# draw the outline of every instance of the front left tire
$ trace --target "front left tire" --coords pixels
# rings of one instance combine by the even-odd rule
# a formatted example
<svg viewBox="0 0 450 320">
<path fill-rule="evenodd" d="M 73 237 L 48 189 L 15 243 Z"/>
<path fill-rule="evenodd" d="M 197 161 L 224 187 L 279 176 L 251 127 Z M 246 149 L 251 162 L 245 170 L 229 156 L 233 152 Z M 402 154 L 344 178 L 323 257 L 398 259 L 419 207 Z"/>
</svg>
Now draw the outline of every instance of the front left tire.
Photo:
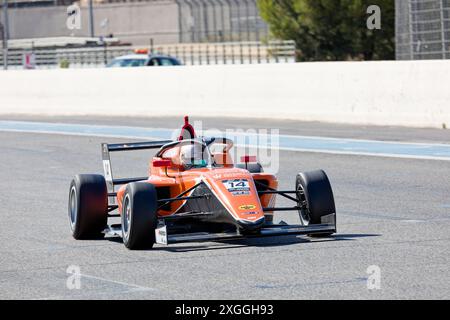
<svg viewBox="0 0 450 320">
<path fill-rule="evenodd" d="M 307 225 L 322 224 L 322 218 L 331 214 L 336 214 L 335 202 L 330 182 L 326 174 L 323 170 L 315 170 L 317 171 L 302 172 L 297 175 L 296 180 L 296 187 L 298 204 L 301 208 L 299 211 L 299 215 L 302 225 Z M 333 233 L 320 233 L 322 234 L 310 235 L 313 236 L 326 237 Z"/>
<path fill-rule="evenodd" d="M 122 211 L 121 215 L 122 235 L 124 245 L 129 249 L 147 249 L 151 248 L 155 242 L 155 230 L 157 226 L 157 194 L 154 185 L 144 182 L 135 182 L 127 185 L 122 202 Z"/>
</svg>

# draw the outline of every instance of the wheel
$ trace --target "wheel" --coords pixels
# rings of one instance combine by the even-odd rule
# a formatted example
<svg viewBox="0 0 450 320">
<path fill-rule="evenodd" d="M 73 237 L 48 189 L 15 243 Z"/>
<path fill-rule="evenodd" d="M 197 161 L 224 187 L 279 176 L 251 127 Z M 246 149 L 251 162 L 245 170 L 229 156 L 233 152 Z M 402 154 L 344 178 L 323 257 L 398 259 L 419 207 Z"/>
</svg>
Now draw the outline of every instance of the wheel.
<svg viewBox="0 0 450 320">
<path fill-rule="evenodd" d="M 327 215 L 336 213 L 335 204 L 332 189 L 328 178 L 326 174 L 323 170 L 312 171 L 298 174 L 296 178 L 296 187 L 298 203 L 301 208 L 299 211 L 299 215 L 302 225 L 321 224 L 322 217 Z M 320 236 L 326 236 L 333 233 L 328 233 L 326 234 L 317 234 Z"/>
<path fill-rule="evenodd" d="M 235 167 L 248 170 L 251 173 L 259 173 L 263 172 L 263 168 L 259 162 L 257 163 L 247 163 L 247 167 L 245 163 L 240 163 L 235 165 Z"/>
<path fill-rule="evenodd" d="M 135 182 L 127 185 L 122 204 L 121 220 L 123 243 L 129 249 L 140 249 L 151 248 L 155 241 L 155 231 L 157 224 L 157 195 L 155 187 L 152 184 L 144 182 Z"/>
<path fill-rule="evenodd" d="M 88 174 L 81 174 L 75 176 L 70 185 L 68 209 L 69 220 L 72 234 L 75 239 L 89 239 L 100 238 L 104 236 L 102 232 L 105 228 L 107 224 L 108 209 L 107 190 L 105 179 L 102 175 Z"/>
</svg>

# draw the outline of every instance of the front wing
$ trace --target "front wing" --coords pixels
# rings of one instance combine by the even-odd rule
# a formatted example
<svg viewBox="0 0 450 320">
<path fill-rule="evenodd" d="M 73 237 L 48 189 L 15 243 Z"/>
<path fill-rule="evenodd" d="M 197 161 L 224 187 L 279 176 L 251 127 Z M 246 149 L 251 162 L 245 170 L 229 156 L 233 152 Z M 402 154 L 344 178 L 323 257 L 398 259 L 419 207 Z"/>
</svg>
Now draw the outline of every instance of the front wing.
<svg viewBox="0 0 450 320">
<path fill-rule="evenodd" d="M 159 226 L 155 231 L 156 243 L 166 245 L 178 243 L 193 242 L 218 241 L 225 240 L 235 240 L 249 238 L 270 237 L 274 236 L 297 235 L 324 234 L 336 233 L 335 214 L 332 214 L 322 218 L 322 223 L 307 226 L 299 225 L 275 224 L 263 226 L 257 234 L 241 234 L 238 232 L 230 232 L 216 233 L 202 232 L 179 234 L 169 234 L 166 226 L 164 225 Z"/>
</svg>

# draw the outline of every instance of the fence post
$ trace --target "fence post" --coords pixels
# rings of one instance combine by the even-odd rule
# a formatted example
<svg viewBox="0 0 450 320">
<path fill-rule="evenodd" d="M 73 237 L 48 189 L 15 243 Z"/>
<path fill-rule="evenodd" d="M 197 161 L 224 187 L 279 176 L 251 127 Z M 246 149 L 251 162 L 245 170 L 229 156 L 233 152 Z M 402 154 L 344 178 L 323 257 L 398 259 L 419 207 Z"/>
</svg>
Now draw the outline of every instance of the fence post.
<svg viewBox="0 0 450 320">
<path fill-rule="evenodd" d="M 260 43 L 258 40 L 257 45 L 257 63 L 259 64 L 261 63 L 260 50 Z"/>
<path fill-rule="evenodd" d="M 108 63 L 107 54 L 107 45 L 106 41 L 103 41 L 104 53 L 104 61 L 105 67 Z"/>
<path fill-rule="evenodd" d="M 275 48 L 274 50 L 275 54 L 275 59 L 276 63 L 279 63 L 278 50 L 278 42 L 276 41 L 274 42 Z"/>
<path fill-rule="evenodd" d="M 217 66 L 218 62 L 218 49 L 217 42 L 214 46 L 215 56 L 215 63 Z"/>
<path fill-rule="evenodd" d="M 249 61 L 250 64 L 252 64 L 252 45 L 250 41 L 248 44 Z"/>
<path fill-rule="evenodd" d="M 154 50 L 154 42 L 153 38 L 150 38 L 150 53 L 153 54 Z"/>
<path fill-rule="evenodd" d="M 227 64 L 226 57 L 226 44 L 224 43 L 221 44 L 222 48 L 223 62 L 223 64 Z"/>
<path fill-rule="evenodd" d="M 234 48 L 234 44 L 232 43 L 229 45 L 231 46 L 232 60 L 232 64 L 235 64 L 235 57 L 234 52 L 235 54 Z"/>
<path fill-rule="evenodd" d="M 239 42 L 240 54 L 240 63 L 243 64 L 243 46 L 242 42 Z"/>
<path fill-rule="evenodd" d="M 285 57 L 285 62 L 288 62 L 288 57 L 289 59 L 288 54 L 288 53 L 287 49 L 285 49 L 283 49 L 283 53 Z M 286 46 L 284 43 L 283 46 L 285 48 Z"/>
</svg>

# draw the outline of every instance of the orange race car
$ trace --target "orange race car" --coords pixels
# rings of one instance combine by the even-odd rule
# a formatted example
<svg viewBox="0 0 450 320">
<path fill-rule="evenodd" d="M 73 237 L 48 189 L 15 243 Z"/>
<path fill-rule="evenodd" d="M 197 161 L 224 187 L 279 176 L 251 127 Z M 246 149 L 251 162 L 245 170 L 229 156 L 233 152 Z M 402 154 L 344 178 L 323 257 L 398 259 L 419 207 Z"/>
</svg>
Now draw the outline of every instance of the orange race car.
<svg viewBox="0 0 450 320">
<path fill-rule="evenodd" d="M 197 137 L 186 116 L 183 128 L 177 141 L 156 141 L 115 144 L 102 144 L 104 175 L 90 174 L 76 175 L 70 185 L 68 212 L 72 234 L 75 239 L 86 239 L 100 237 L 106 234 L 120 236 L 128 249 L 149 248 L 155 243 L 166 244 L 193 241 L 207 241 L 292 234 L 328 236 L 336 232 L 336 215 L 333 194 L 329 181 L 324 171 L 320 170 L 296 174 L 295 189 L 290 191 L 277 190 L 278 182 L 274 175 L 265 173 L 254 157 L 244 156 L 241 164 L 234 165 L 229 154 L 234 143 L 228 138 Z M 159 149 L 149 163 L 149 177 L 113 179 L 111 167 L 110 152 L 137 150 Z M 296 211 L 299 215 L 300 225 L 273 224 L 274 211 Z M 275 203 L 276 195 L 282 196 L 292 201 L 294 205 L 286 207 L 277 207 Z M 108 225 L 108 217 L 121 217 L 121 223 Z M 116 208 L 119 214 L 110 214 Z M 122 187 L 115 191 L 117 185 Z"/>
</svg>

